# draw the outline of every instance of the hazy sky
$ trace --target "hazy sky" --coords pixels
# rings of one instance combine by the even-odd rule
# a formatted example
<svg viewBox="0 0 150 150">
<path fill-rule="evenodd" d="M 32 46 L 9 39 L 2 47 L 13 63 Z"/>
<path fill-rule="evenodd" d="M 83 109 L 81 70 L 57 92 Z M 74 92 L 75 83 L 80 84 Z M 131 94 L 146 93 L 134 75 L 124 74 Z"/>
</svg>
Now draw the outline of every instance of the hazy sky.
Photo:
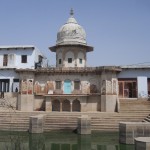
<svg viewBox="0 0 150 150">
<path fill-rule="evenodd" d="M 70 8 L 74 8 L 74 16 L 79 24 L 85 29 L 87 36 L 87 43 L 94 47 L 94 51 L 89 53 L 88 54 L 88 66 L 115 65 L 125 65 L 136 64 L 146 62 L 150 62 L 150 0 L 0 0 L 0 45 L 34 45 L 38 47 L 48 58 L 51 65 L 55 65 L 55 53 L 49 52 L 51 51 L 47 48 L 56 44 L 56 38 L 57 32 L 62 25 L 66 22 L 69 17 Z"/>
</svg>

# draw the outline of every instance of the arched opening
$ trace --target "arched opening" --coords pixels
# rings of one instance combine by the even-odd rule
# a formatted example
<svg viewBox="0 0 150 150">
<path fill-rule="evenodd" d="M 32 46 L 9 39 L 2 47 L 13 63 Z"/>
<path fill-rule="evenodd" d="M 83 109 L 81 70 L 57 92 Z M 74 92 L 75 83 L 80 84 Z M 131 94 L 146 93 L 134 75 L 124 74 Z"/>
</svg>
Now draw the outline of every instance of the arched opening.
<svg viewBox="0 0 150 150">
<path fill-rule="evenodd" d="M 80 101 L 76 99 L 76 100 L 73 101 L 72 106 L 72 111 L 80 112 L 81 110 Z"/>
<path fill-rule="evenodd" d="M 97 111 L 101 111 L 101 101 L 98 101 L 97 104 Z"/>
<path fill-rule="evenodd" d="M 60 101 L 58 100 L 53 100 L 52 103 L 52 111 L 60 111 Z"/>
<path fill-rule="evenodd" d="M 62 111 L 70 111 L 70 101 L 68 100 L 64 100 L 62 103 Z"/>
</svg>

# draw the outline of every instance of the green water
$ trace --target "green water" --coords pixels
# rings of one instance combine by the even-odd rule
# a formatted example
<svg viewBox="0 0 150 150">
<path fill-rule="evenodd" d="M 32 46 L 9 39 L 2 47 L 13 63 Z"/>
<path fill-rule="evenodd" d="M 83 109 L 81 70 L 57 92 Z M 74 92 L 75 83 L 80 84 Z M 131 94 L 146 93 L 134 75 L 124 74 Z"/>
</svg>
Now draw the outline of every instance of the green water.
<svg viewBox="0 0 150 150">
<path fill-rule="evenodd" d="M 134 146 L 133 145 L 129 145 L 119 144 L 119 140 L 118 133 L 104 133 L 100 132 L 92 133 L 92 135 L 78 135 L 74 133 L 68 132 L 53 132 L 41 134 L 29 134 L 25 132 L 0 132 L 0 150 L 134 150 Z"/>
</svg>

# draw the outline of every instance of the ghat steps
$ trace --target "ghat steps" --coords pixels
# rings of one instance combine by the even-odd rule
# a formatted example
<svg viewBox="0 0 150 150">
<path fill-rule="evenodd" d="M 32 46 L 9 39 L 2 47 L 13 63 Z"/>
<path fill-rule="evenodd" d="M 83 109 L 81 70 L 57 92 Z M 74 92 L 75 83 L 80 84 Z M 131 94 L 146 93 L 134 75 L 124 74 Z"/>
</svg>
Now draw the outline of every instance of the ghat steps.
<svg viewBox="0 0 150 150">
<path fill-rule="evenodd" d="M 134 122 L 135 121 L 143 121 L 148 115 L 149 119 L 150 119 L 149 112 L 150 114 L 150 101 L 128 100 L 120 100 L 120 109 L 119 113 L 117 112 L 113 113 L 97 112 L 91 112 L 86 113 L 76 112 L 45 112 L 39 111 L 35 112 L 19 112 L 21 111 L 0 112 L 0 130 L 22 131 L 28 131 L 29 127 L 29 117 L 32 116 L 40 114 L 45 114 L 45 119 L 44 132 L 48 132 L 52 130 L 73 130 L 77 128 L 77 118 L 81 116 L 82 115 L 87 115 L 92 118 L 91 119 L 91 126 L 92 130 L 107 131 L 118 131 L 119 126 L 119 122 L 128 121 Z"/>
</svg>

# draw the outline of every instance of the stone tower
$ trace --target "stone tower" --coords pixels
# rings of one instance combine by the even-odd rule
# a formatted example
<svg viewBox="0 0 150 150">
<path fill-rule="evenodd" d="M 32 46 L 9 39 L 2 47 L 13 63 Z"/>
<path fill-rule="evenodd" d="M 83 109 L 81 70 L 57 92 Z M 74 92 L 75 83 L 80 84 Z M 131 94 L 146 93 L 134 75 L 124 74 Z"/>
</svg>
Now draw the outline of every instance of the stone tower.
<svg viewBox="0 0 150 150">
<path fill-rule="evenodd" d="M 60 28 L 57 34 L 57 38 L 56 45 L 52 47 L 50 47 L 50 49 L 52 52 L 56 52 L 56 67 L 86 67 L 87 58 L 86 55 L 87 52 L 93 51 L 93 47 L 87 45 L 86 39 L 86 35 L 85 31 L 81 25 L 79 25 L 74 17 L 74 14 L 72 9 L 71 8 L 70 15 L 70 16 L 66 23 Z"/>
</svg>

